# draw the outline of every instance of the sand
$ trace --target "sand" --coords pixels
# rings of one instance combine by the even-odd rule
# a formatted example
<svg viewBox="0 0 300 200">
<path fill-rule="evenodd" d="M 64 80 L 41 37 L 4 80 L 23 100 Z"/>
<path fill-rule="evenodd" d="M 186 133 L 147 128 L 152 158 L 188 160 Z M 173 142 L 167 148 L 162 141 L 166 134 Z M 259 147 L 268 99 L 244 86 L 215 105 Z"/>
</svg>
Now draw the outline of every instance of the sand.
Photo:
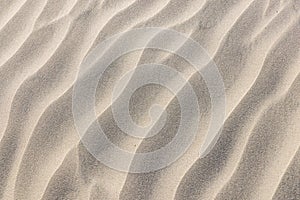
<svg viewBox="0 0 300 200">
<path fill-rule="evenodd" d="M 300 21 L 300 1 L 296 0 L 186 0 L 126 0 L 122 1 L 110 0 L 0 0 L 0 111 L 0 199 L 35 200 L 111 199 L 138 200 L 187 200 L 191 199 L 212 200 L 300 200 Z M 145 139 L 136 138 L 126 135 L 115 122 L 112 110 L 113 87 L 124 74 L 142 64 L 151 63 L 165 64 L 182 74 L 195 91 L 201 113 L 197 134 L 187 151 L 175 162 L 159 170 L 142 173 L 123 172 L 113 169 L 95 158 L 81 140 L 74 119 L 72 105 L 74 87 L 82 64 L 87 55 L 101 43 L 115 34 L 134 29 L 146 27 L 160 27 L 175 30 L 191 38 L 202 46 L 215 63 L 223 79 L 226 99 L 224 121 L 214 145 L 207 155 L 199 158 L 199 151 L 206 139 L 212 113 L 209 93 L 204 80 L 187 61 L 169 52 L 147 49 L 131 52 L 117 59 L 108 67 L 104 78 L 100 80 L 97 89 L 95 105 L 97 120 L 110 140 L 119 147 L 131 152 L 152 152 L 166 145 L 175 137 L 180 119 L 180 107 L 175 95 L 162 86 L 152 84 L 139 88 L 131 98 L 129 106 L 133 121 L 142 126 L 151 121 L 148 111 L 152 104 L 162 105 L 168 115 L 164 128 L 155 136 Z M 108 149 L 106 155 L 113 156 Z"/>
</svg>

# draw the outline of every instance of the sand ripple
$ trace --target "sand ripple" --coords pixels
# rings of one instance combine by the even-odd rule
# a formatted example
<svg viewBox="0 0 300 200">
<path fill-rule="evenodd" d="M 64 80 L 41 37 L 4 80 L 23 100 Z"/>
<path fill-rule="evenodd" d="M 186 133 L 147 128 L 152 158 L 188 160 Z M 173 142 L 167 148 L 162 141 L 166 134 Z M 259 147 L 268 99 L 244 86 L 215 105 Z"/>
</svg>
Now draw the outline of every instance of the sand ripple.
<svg viewBox="0 0 300 200">
<path fill-rule="evenodd" d="M 143 199 L 173 199 L 184 200 L 188 199 L 285 200 L 300 200 L 300 47 L 300 2 L 296 0 L 230 0 L 226 1 L 212 0 L 208 1 L 198 0 L 127 0 L 123 1 L 105 0 L 0 0 L 0 89 L 1 93 L 0 102 L 1 115 L 0 122 L 0 199 L 32 200 L 37 199 L 126 199 L 130 200 Z M 106 166 L 94 158 L 81 142 L 74 123 L 72 111 L 72 91 L 80 65 L 87 54 L 99 44 L 114 34 L 135 28 L 162 27 L 173 29 L 189 36 L 203 46 L 211 56 L 218 67 L 224 81 L 226 96 L 226 118 L 218 140 L 208 155 L 199 159 L 199 148 L 205 139 L 211 114 L 210 96 L 203 78 L 192 70 L 192 66 L 186 61 L 171 53 L 146 49 L 126 54 L 113 62 L 105 73 L 107 78 L 100 80 L 96 97 L 96 111 L 99 122 L 110 140 L 120 147 L 133 152 L 150 152 L 162 147 L 173 139 L 180 117 L 180 107 L 175 96 L 164 88 L 156 85 L 149 85 L 136 91 L 131 103 L 132 119 L 138 123 L 145 124 L 150 120 L 145 113 L 154 103 L 163 105 L 169 116 L 163 130 L 156 136 L 143 140 L 126 136 L 113 119 L 111 98 L 114 85 L 127 72 L 144 63 L 158 63 L 167 65 L 182 73 L 195 90 L 200 108 L 203 112 L 199 121 L 200 129 L 193 143 L 184 155 L 170 166 L 154 172 L 135 174 L 116 171 Z"/>
</svg>

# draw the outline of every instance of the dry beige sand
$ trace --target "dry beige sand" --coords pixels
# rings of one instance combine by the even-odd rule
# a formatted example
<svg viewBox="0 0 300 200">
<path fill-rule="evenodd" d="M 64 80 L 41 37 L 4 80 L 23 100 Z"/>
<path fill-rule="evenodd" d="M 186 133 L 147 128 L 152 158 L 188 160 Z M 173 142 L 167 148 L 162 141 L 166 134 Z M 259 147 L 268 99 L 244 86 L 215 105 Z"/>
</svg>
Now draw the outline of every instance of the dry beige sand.
<svg viewBox="0 0 300 200">
<path fill-rule="evenodd" d="M 71 200 L 76 199 L 89 200 L 168 200 L 172 199 L 183 200 L 195 199 L 204 200 L 300 200 L 300 0 L 106 0 L 0 0 L 0 143 L 0 199 L 7 200 Z M 211 114 L 208 92 L 202 77 L 193 71 L 189 63 L 175 55 L 161 51 L 147 50 L 131 52 L 114 61 L 107 72 L 105 80 L 100 80 L 96 97 L 96 110 L 98 119 L 109 139 L 122 148 L 135 152 L 150 152 L 167 144 L 174 136 L 179 119 L 180 107 L 173 94 L 163 87 L 155 85 L 148 85 L 136 91 L 130 106 L 133 120 L 140 124 L 145 124 L 150 120 L 146 112 L 152 104 L 163 104 L 169 116 L 163 130 L 154 137 L 143 140 L 126 136 L 114 122 L 111 110 L 111 100 L 113 87 L 123 74 L 140 64 L 154 62 L 168 65 L 188 77 L 190 84 L 195 88 L 200 108 L 204 111 L 199 122 L 201 128 L 189 149 L 172 165 L 154 172 L 136 174 L 117 171 L 108 167 L 93 157 L 81 142 L 74 123 L 72 111 L 72 91 L 80 65 L 87 54 L 99 44 L 114 34 L 140 27 L 159 27 L 170 28 L 189 36 L 203 46 L 214 60 L 224 80 L 226 96 L 226 118 L 217 143 L 208 155 L 199 160 L 199 148 L 205 139 Z"/>
</svg>

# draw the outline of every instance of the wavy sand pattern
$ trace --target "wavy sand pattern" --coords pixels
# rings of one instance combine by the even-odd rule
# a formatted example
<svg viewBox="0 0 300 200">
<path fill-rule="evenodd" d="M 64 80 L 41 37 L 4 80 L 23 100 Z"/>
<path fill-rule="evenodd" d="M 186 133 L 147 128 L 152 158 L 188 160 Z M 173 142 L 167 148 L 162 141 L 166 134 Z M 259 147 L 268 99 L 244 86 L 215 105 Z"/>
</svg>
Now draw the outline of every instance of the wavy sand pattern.
<svg viewBox="0 0 300 200">
<path fill-rule="evenodd" d="M 300 200 L 300 22 L 300 0 L 152 0 L 126 0 L 122 1 L 108 0 L 0 0 L 0 111 L 0 199 L 34 200 L 38 199 L 47 200 L 87 199 L 162 200 L 216 199 L 221 200 Z M 149 117 L 146 112 L 152 104 L 163 104 L 168 114 L 166 125 L 156 136 L 142 140 L 126 136 L 113 120 L 111 98 L 114 85 L 128 71 L 143 63 L 158 63 L 168 65 L 184 75 L 195 90 L 202 113 L 199 124 L 201 128 L 193 143 L 184 155 L 170 166 L 154 172 L 135 174 L 116 171 L 106 166 L 94 158 L 81 142 L 74 123 L 72 111 L 72 91 L 80 65 L 87 54 L 99 44 L 114 34 L 140 27 L 161 27 L 173 29 L 189 36 L 203 46 L 214 60 L 224 80 L 226 96 L 226 118 L 217 143 L 206 157 L 199 159 L 199 148 L 204 141 L 210 118 L 210 98 L 203 78 L 183 59 L 173 54 L 161 51 L 147 50 L 131 52 L 114 61 L 105 73 L 105 78 L 100 80 L 96 97 L 96 111 L 99 122 L 110 140 L 122 148 L 135 152 L 147 152 L 156 150 L 171 141 L 175 134 L 180 118 L 180 108 L 175 96 L 163 87 L 156 85 L 148 85 L 137 90 L 131 100 L 130 108 L 133 120 L 140 124 L 149 123 Z"/>
</svg>

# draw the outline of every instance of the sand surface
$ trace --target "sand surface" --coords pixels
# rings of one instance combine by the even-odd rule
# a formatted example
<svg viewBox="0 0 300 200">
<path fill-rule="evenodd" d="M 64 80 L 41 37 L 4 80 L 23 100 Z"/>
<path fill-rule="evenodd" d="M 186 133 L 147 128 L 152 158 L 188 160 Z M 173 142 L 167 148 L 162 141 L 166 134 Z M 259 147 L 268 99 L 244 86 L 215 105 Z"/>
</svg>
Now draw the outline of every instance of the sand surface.
<svg viewBox="0 0 300 200">
<path fill-rule="evenodd" d="M 76 199 L 89 200 L 167 200 L 171 199 L 184 200 L 194 199 L 205 200 L 300 200 L 300 0 L 121 0 L 0 0 L 0 184 L 0 199 L 7 200 L 71 200 Z M 151 120 L 147 112 L 153 103 L 163 105 L 169 117 L 162 131 L 153 137 L 144 139 L 130 137 L 123 133 L 113 119 L 111 99 L 114 85 L 127 72 L 144 63 L 158 63 L 167 65 L 183 74 L 195 90 L 202 113 L 199 122 L 200 127 L 192 144 L 178 160 L 165 168 L 147 173 L 130 173 L 114 170 L 96 159 L 82 143 L 74 122 L 72 108 L 73 87 L 83 60 L 96 46 L 111 36 L 121 32 L 143 27 L 160 27 L 172 29 L 190 37 L 204 47 L 217 66 L 224 82 L 226 98 L 226 109 L 224 123 L 216 144 L 205 157 L 199 159 L 199 150 L 205 140 L 211 115 L 210 97 L 202 77 L 183 59 L 171 53 L 146 49 L 129 53 L 115 60 L 105 73 L 105 77 L 99 81 L 95 104 L 98 120 L 110 140 L 121 148 L 133 152 L 150 152 L 162 147 L 171 141 L 175 134 L 180 118 L 180 107 L 173 93 L 162 86 L 151 84 L 138 89 L 131 98 L 129 107 L 132 118 L 137 124 L 145 125 Z"/>
</svg>

